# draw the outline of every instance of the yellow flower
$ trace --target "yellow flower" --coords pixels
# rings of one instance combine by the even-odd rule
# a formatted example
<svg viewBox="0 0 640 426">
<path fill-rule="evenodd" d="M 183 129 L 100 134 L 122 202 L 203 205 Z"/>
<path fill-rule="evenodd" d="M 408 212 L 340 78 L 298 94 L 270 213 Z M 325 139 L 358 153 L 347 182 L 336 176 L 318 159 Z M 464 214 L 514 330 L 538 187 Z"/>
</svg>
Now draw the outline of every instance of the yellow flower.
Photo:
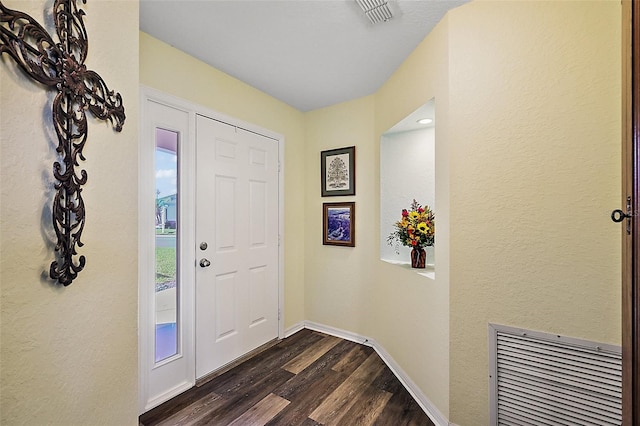
<svg viewBox="0 0 640 426">
<path fill-rule="evenodd" d="M 394 224 L 395 229 L 387 239 L 389 244 L 398 243 L 408 247 L 422 246 L 434 243 L 435 235 L 435 219 L 433 211 L 428 206 L 422 207 L 414 200 L 409 209 L 402 209 L 402 216 L 400 220 Z"/>
</svg>

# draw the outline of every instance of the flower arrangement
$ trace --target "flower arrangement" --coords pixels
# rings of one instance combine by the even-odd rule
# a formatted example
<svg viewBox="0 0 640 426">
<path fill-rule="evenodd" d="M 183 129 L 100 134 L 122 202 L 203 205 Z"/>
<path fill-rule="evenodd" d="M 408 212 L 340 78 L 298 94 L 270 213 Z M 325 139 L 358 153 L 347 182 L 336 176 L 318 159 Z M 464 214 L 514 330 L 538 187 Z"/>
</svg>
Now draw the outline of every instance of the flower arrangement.
<svg viewBox="0 0 640 426">
<path fill-rule="evenodd" d="M 396 245 L 396 252 L 398 252 L 398 245 L 400 242 L 403 246 L 420 248 L 434 245 L 435 241 L 435 215 L 429 206 L 422 206 L 414 199 L 409 210 L 405 209 L 402 210 L 402 219 L 394 224 L 394 231 L 388 236 L 387 241 L 389 245 Z"/>
</svg>

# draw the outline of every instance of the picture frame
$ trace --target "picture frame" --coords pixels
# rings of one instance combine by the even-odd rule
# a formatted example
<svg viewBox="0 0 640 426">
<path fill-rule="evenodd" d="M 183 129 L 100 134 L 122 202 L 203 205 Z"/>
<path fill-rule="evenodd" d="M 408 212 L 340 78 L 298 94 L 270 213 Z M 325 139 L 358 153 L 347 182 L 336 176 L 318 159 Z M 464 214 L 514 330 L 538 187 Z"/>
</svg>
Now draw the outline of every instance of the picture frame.
<svg viewBox="0 0 640 426">
<path fill-rule="evenodd" d="M 356 194 L 356 187 L 355 150 L 355 146 L 343 148 L 321 151 L 321 197 L 340 196 L 352 196 Z"/>
<path fill-rule="evenodd" d="M 329 245 L 355 247 L 355 202 L 336 202 L 332 203 L 323 203 L 323 245 Z"/>
</svg>

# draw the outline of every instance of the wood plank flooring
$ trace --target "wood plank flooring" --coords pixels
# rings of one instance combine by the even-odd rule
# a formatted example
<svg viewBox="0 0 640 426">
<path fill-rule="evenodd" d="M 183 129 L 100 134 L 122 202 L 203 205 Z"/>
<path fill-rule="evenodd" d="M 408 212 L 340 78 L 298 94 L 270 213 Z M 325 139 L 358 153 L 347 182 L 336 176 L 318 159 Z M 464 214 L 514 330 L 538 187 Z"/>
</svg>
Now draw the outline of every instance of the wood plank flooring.
<svg viewBox="0 0 640 426">
<path fill-rule="evenodd" d="M 435 426 L 372 348 L 314 331 L 304 329 L 206 383 L 184 393 L 140 416 L 140 426 L 193 426 L 200 425 L 269 426 L 284 425 L 288 426 L 353 425 L 397 426 L 406 425 Z"/>
</svg>

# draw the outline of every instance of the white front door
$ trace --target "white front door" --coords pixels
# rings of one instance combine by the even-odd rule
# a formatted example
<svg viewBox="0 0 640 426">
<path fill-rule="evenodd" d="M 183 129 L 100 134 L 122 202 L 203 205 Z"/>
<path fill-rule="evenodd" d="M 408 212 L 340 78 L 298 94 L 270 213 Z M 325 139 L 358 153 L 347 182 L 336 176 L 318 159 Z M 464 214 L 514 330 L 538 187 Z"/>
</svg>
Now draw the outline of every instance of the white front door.
<svg viewBox="0 0 640 426">
<path fill-rule="evenodd" d="M 196 377 L 200 378 L 267 342 L 278 337 L 279 328 L 278 307 L 279 275 L 278 244 L 279 205 L 278 141 L 198 114 L 196 120 L 197 174 L 196 197 Z"/>
<path fill-rule="evenodd" d="M 280 139 L 260 135 L 200 115 L 218 116 L 213 112 L 148 88 L 143 88 L 141 99 L 142 114 L 139 158 L 139 316 L 140 414 L 145 412 L 193 386 L 197 377 L 201 377 L 282 334 L 278 312 L 282 302 L 281 255 L 278 238 L 282 224 L 279 172 Z M 244 128 L 271 134 L 248 124 L 241 124 Z"/>
</svg>

